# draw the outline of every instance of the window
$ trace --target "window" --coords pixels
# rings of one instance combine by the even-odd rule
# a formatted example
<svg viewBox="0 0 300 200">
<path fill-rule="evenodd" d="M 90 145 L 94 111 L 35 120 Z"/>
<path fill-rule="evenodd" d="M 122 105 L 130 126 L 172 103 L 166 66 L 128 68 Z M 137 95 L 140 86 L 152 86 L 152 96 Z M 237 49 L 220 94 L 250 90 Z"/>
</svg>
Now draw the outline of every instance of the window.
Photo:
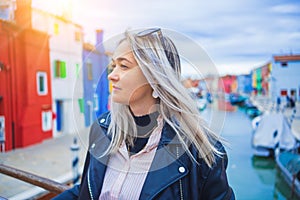
<svg viewBox="0 0 300 200">
<path fill-rule="evenodd" d="M 287 96 L 287 90 L 281 90 L 280 92 L 281 96 Z"/>
<path fill-rule="evenodd" d="M 76 76 L 78 79 L 80 71 L 80 67 L 78 63 L 76 65 Z"/>
<path fill-rule="evenodd" d="M 47 76 L 46 72 L 37 72 L 36 78 L 37 82 L 37 91 L 38 95 L 46 95 L 48 94 L 47 81 Z"/>
<path fill-rule="evenodd" d="M 286 62 L 281 62 L 281 66 L 283 67 L 287 67 L 288 65 L 288 63 Z"/>
<path fill-rule="evenodd" d="M 99 107 L 98 104 L 99 106 L 99 98 L 97 93 L 94 93 L 93 96 L 94 102 L 93 100 L 94 106 L 93 104 L 94 108 L 94 111 L 98 111 Z"/>
<path fill-rule="evenodd" d="M 87 61 L 86 65 L 87 69 L 88 80 L 93 80 L 93 72 L 92 65 L 91 61 Z"/>
<path fill-rule="evenodd" d="M 42 111 L 42 131 L 44 132 L 52 130 L 52 111 Z"/>
<path fill-rule="evenodd" d="M 54 73 L 56 78 L 66 78 L 66 63 L 64 61 L 56 60 L 55 63 L 55 73 Z"/>
<path fill-rule="evenodd" d="M 75 41 L 80 42 L 81 40 L 81 32 L 77 31 L 75 31 Z"/>
<path fill-rule="evenodd" d="M 54 24 L 54 35 L 58 35 L 59 33 L 59 24 L 55 23 Z"/>
<path fill-rule="evenodd" d="M 4 115 L 0 115 L 0 144 L 3 142 L 5 142 L 5 116 Z"/>
</svg>

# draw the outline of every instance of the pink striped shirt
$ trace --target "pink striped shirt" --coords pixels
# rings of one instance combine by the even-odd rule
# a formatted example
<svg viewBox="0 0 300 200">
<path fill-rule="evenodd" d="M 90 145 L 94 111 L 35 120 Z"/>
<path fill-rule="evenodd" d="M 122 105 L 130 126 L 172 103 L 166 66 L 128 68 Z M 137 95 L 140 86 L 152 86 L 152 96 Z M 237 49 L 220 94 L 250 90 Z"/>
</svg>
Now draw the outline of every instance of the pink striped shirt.
<svg viewBox="0 0 300 200">
<path fill-rule="evenodd" d="M 141 151 L 136 154 L 129 156 L 126 146 L 124 140 L 116 154 L 112 155 L 109 160 L 108 163 L 100 196 L 99 195 L 99 200 L 134 200 L 139 198 L 141 192 L 147 175 L 152 162 L 160 139 L 163 126 L 163 121 L 160 115 L 157 120 L 159 125 L 153 131 L 145 147 Z"/>
</svg>

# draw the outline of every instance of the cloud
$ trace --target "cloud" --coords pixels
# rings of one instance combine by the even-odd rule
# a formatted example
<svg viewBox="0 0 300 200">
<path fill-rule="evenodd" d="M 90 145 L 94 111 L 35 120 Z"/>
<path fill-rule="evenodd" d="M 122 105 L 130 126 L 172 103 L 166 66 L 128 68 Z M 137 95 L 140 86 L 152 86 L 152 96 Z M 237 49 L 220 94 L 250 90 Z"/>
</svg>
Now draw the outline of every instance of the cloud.
<svg viewBox="0 0 300 200">
<path fill-rule="evenodd" d="M 218 69 L 224 73 L 230 72 L 243 73 L 258 64 L 267 62 L 273 54 L 283 53 L 300 53 L 300 13 L 300 2 L 297 0 L 275 0 L 271 1 L 249 0 L 230 0 L 224 1 L 212 0 L 208 1 L 202 0 L 188 0 L 184 1 L 174 0 L 154 0 L 150 1 L 130 0 L 123 1 L 113 0 L 108 1 L 100 0 L 72 0 L 76 2 L 74 16 L 74 20 L 85 28 L 85 39 L 90 42 L 95 42 L 95 30 L 100 28 L 104 30 L 104 39 L 110 38 L 117 34 L 121 33 L 128 28 L 136 28 L 157 26 L 176 31 L 189 37 L 202 47 L 213 61 Z"/>
<path fill-rule="evenodd" d="M 300 13 L 300 5 L 290 4 L 282 4 L 280 5 L 276 5 L 271 7 L 270 10 L 272 12 L 280 14 L 295 14 L 299 15 Z"/>
</svg>

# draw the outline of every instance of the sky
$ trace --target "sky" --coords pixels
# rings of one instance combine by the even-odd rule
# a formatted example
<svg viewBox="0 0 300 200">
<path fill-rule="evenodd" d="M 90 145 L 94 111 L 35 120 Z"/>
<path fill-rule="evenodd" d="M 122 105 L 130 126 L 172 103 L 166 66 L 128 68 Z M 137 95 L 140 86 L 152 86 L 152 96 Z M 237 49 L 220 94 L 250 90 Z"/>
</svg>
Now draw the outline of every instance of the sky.
<svg viewBox="0 0 300 200">
<path fill-rule="evenodd" d="M 95 29 L 104 29 L 104 40 L 108 40 L 114 36 L 123 33 L 126 29 L 130 29 L 153 27 L 160 27 L 181 35 L 199 46 L 198 50 L 201 48 L 211 60 L 219 74 L 245 74 L 249 73 L 251 69 L 262 66 L 272 59 L 272 55 L 293 54 L 300 54 L 300 0 L 242 0 L 211 0 L 207 1 L 201 0 L 187 0 L 183 1 L 175 0 L 154 0 L 148 1 L 134 0 L 37 0 L 32 0 L 34 7 L 43 9 L 53 13 L 59 15 L 65 10 L 72 11 L 72 21 L 81 25 L 84 30 L 84 38 L 85 42 L 95 43 Z M 195 73 L 192 68 L 186 66 L 182 74 L 187 75 Z M 185 51 L 189 51 L 189 45 L 184 45 Z M 188 61 L 182 64 L 187 66 Z"/>
</svg>

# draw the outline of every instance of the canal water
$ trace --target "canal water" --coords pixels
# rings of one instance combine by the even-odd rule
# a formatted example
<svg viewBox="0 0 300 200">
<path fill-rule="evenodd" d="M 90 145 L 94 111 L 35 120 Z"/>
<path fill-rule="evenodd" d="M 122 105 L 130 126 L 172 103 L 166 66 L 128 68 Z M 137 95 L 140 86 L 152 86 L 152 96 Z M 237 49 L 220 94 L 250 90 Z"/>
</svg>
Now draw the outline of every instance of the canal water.
<svg viewBox="0 0 300 200">
<path fill-rule="evenodd" d="M 203 117 L 213 126 L 213 124 L 218 124 L 219 130 L 222 137 L 229 143 L 226 147 L 228 153 L 229 161 L 227 171 L 229 182 L 233 189 L 238 200 L 282 200 L 288 199 L 293 200 L 297 198 L 291 198 L 291 192 L 289 188 L 285 183 L 278 173 L 276 167 L 276 162 L 272 159 L 253 157 L 253 150 L 251 144 L 252 133 L 251 119 L 249 119 L 243 110 L 237 108 L 226 111 L 227 112 L 208 108 L 202 112 Z"/>
</svg>

